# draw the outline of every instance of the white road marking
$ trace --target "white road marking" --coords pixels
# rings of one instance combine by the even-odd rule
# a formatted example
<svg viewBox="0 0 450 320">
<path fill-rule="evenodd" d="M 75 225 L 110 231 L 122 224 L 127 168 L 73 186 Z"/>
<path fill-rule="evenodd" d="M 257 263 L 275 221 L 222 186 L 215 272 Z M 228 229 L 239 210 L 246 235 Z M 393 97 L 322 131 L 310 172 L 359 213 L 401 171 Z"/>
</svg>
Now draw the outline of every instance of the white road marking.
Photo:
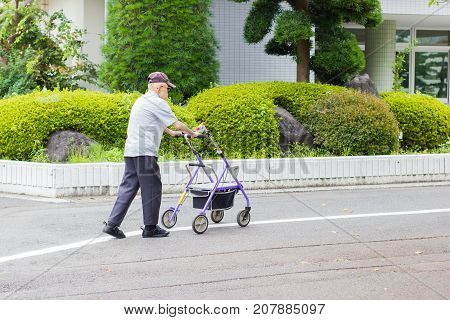
<svg viewBox="0 0 450 320">
<path fill-rule="evenodd" d="M 301 218 L 258 221 L 252 221 L 249 225 L 277 224 L 286 223 L 292 223 L 313 221 L 334 220 L 349 219 L 392 216 L 415 215 L 425 214 L 442 213 L 450 212 L 450 208 L 446 208 L 442 209 L 436 209 L 412 211 L 389 212 L 381 213 L 358 214 L 350 215 L 321 216 Z M 0 263 L 49 254 L 79 248 L 90 245 L 104 242 L 116 239 L 108 235 L 83 241 L 37 250 L 30 251 L 5 257 L 0 257 Z M 229 223 L 225 224 L 212 225 L 208 228 L 217 228 L 236 227 L 237 223 Z M 193 229 L 190 227 L 180 227 L 169 230 L 171 232 L 188 231 Z M 125 233 L 127 237 L 140 236 L 142 231 L 140 230 Z"/>
<path fill-rule="evenodd" d="M 68 203 L 71 201 L 70 200 L 58 198 L 51 198 L 36 196 L 37 197 L 31 196 L 15 194 L 3 193 L 0 192 L 0 198 L 4 198 L 15 199 L 31 201 L 43 202 L 52 203 Z"/>
</svg>

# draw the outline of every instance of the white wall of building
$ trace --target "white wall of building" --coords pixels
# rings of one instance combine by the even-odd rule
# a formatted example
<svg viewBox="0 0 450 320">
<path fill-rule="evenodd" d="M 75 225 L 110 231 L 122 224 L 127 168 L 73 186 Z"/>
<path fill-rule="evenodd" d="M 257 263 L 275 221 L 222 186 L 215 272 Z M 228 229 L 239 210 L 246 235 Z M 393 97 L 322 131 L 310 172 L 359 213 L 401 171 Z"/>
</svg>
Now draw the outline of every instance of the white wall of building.
<svg viewBox="0 0 450 320">
<path fill-rule="evenodd" d="M 283 56 L 273 56 L 267 55 L 264 51 L 265 44 L 270 40 L 271 36 L 269 34 L 261 43 L 249 45 L 245 41 L 243 35 L 243 30 L 246 18 L 251 7 L 251 3 L 237 3 L 227 0 L 214 0 L 211 9 L 213 15 L 211 20 L 215 33 L 220 45 L 217 55 L 220 65 L 219 79 L 221 84 L 229 84 L 239 82 L 266 81 L 280 80 L 281 81 L 296 81 L 296 65 L 291 57 Z"/>
<path fill-rule="evenodd" d="M 103 61 L 101 50 L 102 42 L 101 36 L 105 33 L 105 0 L 84 0 L 84 28 L 88 31 L 84 39 L 88 42 L 85 46 L 85 51 L 89 56 L 94 63 L 99 64 Z"/>
<path fill-rule="evenodd" d="M 101 52 L 101 47 L 102 43 L 101 36 L 104 32 L 105 16 L 105 0 L 45 0 L 43 2 L 44 6 L 49 13 L 52 13 L 62 9 L 68 19 L 72 20 L 77 28 L 85 29 L 87 33 L 84 38 L 87 43 L 86 44 L 83 49 L 84 53 L 88 54 L 90 60 L 99 65 L 103 60 Z"/>
<path fill-rule="evenodd" d="M 384 14 L 390 14 L 413 15 L 450 15 L 450 5 L 446 4 L 439 6 L 428 6 L 428 0 L 380 0 L 382 6 L 382 10 Z"/>
<path fill-rule="evenodd" d="M 50 14 L 60 10 L 62 10 L 67 18 L 73 21 L 76 26 L 80 28 L 84 28 L 84 23 L 85 19 L 84 14 L 84 0 L 76 0 L 72 1 L 62 0 L 44 0 L 45 8 Z"/>
</svg>

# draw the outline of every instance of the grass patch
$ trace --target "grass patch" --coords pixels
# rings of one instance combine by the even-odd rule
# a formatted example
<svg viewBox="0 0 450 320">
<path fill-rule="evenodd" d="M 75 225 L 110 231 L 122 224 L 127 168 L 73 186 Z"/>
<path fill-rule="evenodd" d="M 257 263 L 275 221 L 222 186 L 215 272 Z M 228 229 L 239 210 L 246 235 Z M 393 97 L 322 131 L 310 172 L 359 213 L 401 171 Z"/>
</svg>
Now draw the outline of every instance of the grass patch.
<svg viewBox="0 0 450 320">
<path fill-rule="evenodd" d="M 122 162 L 124 157 L 123 154 L 123 149 L 115 147 L 108 149 L 103 146 L 99 144 L 94 144 L 89 147 L 86 153 L 81 150 L 73 150 L 70 154 L 68 159 L 68 163 L 79 163 L 102 162 Z"/>
<path fill-rule="evenodd" d="M 116 162 L 123 162 L 123 157 L 124 149 L 115 147 L 113 148 L 107 148 L 99 144 L 94 144 L 86 151 L 78 150 L 74 150 L 70 153 L 69 158 L 67 163 L 81 163 Z M 284 154 L 277 154 L 273 157 L 286 158 L 302 158 L 325 157 L 334 157 L 335 155 L 326 150 L 318 148 L 313 149 L 301 144 L 296 144 L 291 146 L 290 150 Z M 450 140 L 436 148 L 428 150 L 400 149 L 399 152 L 394 152 L 389 155 L 425 154 L 435 154 L 450 153 Z M 181 150 L 174 150 L 171 152 L 160 152 L 158 162 L 192 160 L 196 158 L 192 153 Z M 31 162 L 50 163 L 48 156 L 45 149 L 40 149 L 32 154 L 31 158 Z M 199 152 L 203 160 L 215 160 L 220 158 L 213 150 L 199 149 Z M 246 159 L 259 159 L 264 158 L 265 150 L 255 151 Z M 238 152 L 226 152 L 227 159 L 244 159 L 243 154 Z M 351 149 L 343 155 L 346 156 L 353 156 Z M 3 160 L 11 160 L 9 159 L 3 158 Z"/>
</svg>

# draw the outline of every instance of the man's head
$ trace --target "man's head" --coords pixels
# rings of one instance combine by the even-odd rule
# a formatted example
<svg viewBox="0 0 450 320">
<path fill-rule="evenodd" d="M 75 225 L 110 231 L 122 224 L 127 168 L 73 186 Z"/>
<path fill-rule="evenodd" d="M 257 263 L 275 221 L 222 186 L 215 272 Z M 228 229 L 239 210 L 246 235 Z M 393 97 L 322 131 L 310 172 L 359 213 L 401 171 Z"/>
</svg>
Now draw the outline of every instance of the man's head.
<svg viewBox="0 0 450 320">
<path fill-rule="evenodd" d="M 176 88 L 176 86 L 172 83 L 170 81 L 166 74 L 162 72 L 154 72 L 149 75 L 147 79 L 148 81 L 148 90 L 151 91 L 156 92 L 162 99 L 167 100 L 168 100 L 168 93 L 171 88 Z"/>
</svg>

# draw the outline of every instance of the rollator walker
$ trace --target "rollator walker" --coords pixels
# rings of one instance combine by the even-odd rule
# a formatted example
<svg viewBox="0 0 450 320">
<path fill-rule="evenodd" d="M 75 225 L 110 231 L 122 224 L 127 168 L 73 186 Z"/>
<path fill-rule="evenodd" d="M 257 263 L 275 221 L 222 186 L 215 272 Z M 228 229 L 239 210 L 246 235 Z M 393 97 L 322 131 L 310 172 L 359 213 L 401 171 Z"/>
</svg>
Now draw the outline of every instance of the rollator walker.
<svg viewBox="0 0 450 320">
<path fill-rule="evenodd" d="M 219 223 L 223 220 L 225 212 L 233 207 L 235 195 L 240 191 L 246 200 L 246 207 L 237 214 L 237 222 L 239 226 L 246 227 L 250 221 L 250 212 L 251 208 L 249 199 L 242 184 L 238 178 L 239 166 L 231 167 L 224 153 L 205 126 L 202 124 L 195 130 L 201 134 L 198 138 L 208 139 L 211 144 L 215 147 L 217 153 L 223 161 L 224 167 L 219 177 L 212 167 L 204 164 L 199 154 L 190 141 L 191 136 L 187 134 L 179 135 L 184 138 L 187 144 L 196 157 L 197 163 L 189 163 L 186 167 L 189 174 L 190 178 L 180 198 L 176 207 L 171 207 L 162 214 L 161 221 L 164 226 L 169 229 L 175 226 L 177 222 L 177 216 L 181 211 L 182 206 L 186 199 L 191 194 L 193 198 L 193 207 L 201 210 L 193 220 L 192 225 L 193 230 L 198 234 L 203 234 L 208 228 L 208 224 L 207 211 L 211 211 L 210 218 L 215 223 Z M 205 184 L 197 184 L 200 169 L 204 172 L 211 183 Z M 230 183 L 225 182 L 229 173 L 234 181 Z M 195 167 L 194 173 L 189 169 Z"/>
</svg>

